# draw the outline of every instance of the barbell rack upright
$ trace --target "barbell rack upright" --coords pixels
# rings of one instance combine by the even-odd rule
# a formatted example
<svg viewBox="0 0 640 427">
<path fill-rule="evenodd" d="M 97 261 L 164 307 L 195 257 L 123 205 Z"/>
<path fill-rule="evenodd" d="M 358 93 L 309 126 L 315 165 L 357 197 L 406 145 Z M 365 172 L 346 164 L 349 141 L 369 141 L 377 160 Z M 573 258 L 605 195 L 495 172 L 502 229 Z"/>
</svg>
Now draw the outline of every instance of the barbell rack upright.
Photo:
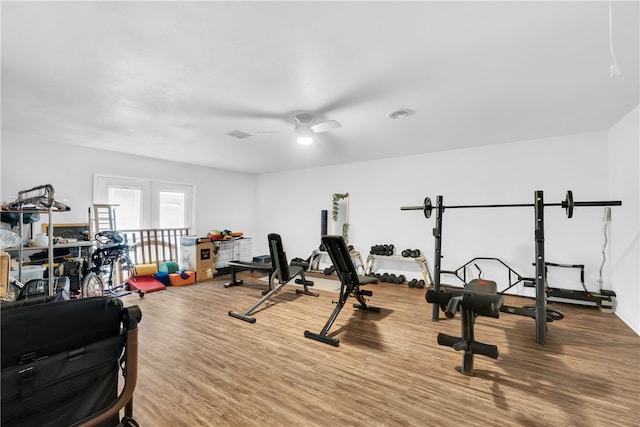
<svg viewBox="0 0 640 427">
<path fill-rule="evenodd" d="M 534 232 L 535 244 L 535 261 L 536 269 L 535 286 L 536 298 L 535 311 L 536 333 L 536 342 L 542 345 L 546 344 L 547 321 L 546 318 L 546 272 L 545 263 L 544 208 L 543 191 L 537 190 L 534 194 L 535 226 Z"/>
<path fill-rule="evenodd" d="M 440 291 L 441 273 L 441 266 L 442 256 L 441 252 L 442 240 L 442 224 L 444 208 L 443 207 L 443 195 L 438 195 L 436 202 L 436 216 L 435 227 L 433 230 L 433 234 L 435 239 L 434 260 L 434 265 L 433 288 L 436 292 Z M 432 310 L 432 321 L 439 321 L 439 305 L 433 303 Z"/>
</svg>

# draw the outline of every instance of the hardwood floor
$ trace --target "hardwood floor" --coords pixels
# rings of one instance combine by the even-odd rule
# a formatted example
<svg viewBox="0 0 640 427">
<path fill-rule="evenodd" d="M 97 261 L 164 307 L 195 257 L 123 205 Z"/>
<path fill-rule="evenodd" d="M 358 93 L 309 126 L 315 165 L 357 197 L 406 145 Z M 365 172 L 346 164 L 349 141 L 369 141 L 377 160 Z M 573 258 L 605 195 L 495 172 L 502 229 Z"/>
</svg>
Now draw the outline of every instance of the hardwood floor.
<svg viewBox="0 0 640 427">
<path fill-rule="evenodd" d="M 139 376 L 134 398 L 134 418 L 143 426 L 496 426 L 640 426 L 640 338 L 613 314 L 600 313 L 596 309 L 553 303 L 567 318 L 549 324 L 546 346 L 536 344 L 534 319 L 503 313 L 499 319 L 479 317 L 475 328 L 477 341 L 498 345 L 501 355 L 498 361 L 477 355 L 475 359 L 475 377 L 464 376 L 455 370 L 463 356 L 451 348 L 436 345 L 437 332 L 460 335 L 460 318 L 431 322 L 431 306 L 424 301 L 425 290 L 384 283 L 367 287 L 374 291 L 369 303 L 382 309 L 380 313 L 354 310 L 351 298 L 338 317 L 330 333 L 341 340 L 338 348 L 303 337 L 304 329 L 319 332 L 331 314 L 337 294 L 321 290 L 319 298 L 295 294 L 293 286 L 288 285 L 255 312 L 255 325 L 228 316 L 228 310 L 243 311 L 257 300 L 264 285 L 256 280 L 260 274 L 240 273 L 246 285 L 223 289 L 228 277 L 184 287 L 173 287 L 138 298 L 137 294 L 124 297 L 125 305 L 139 305 L 144 315 L 140 324 Z M 507 304 L 525 305 L 532 300 L 508 297 Z"/>
</svg>

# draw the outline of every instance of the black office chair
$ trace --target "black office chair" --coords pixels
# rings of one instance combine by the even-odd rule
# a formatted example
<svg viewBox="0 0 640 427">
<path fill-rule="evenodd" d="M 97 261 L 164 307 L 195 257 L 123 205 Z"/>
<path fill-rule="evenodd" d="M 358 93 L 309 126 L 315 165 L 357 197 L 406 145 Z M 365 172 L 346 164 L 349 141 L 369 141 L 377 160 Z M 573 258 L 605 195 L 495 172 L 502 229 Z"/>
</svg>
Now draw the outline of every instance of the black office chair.
<svg viewBox="0 0 640 427">
<path fill-rule="evenodd" d="M 380 308 L 367 305 L 364 296 L 372 296 L 372 292 L 367 290 L 361 290 L 359 286 L 369 284 L 378 283 L 377 279 L 373 277 L 363 276 L 358 275 L 345 242 L 342 236 L 331 236 L 327 235 L 322 237 L 322 242 L 331 259 L 341 283 L 340 296 L 335 309 L 320 333 L 313 333 L 307 330 L 304 334 L 306 337 L 336 346 L 339 346 L 339 340 L 327 335 L 329 330 L 349 297 L 354 296 L 360 304 L 354 304 L 355 308 L 371 311 L 379 312 Z"/>
<path fill-rule="evenodd" d="M 268 239 L 272 268 L 272 272 L 269 278 L 269 287 L 268 291 L 263 292 L 263 296 L 254 304 L 242 313 L 231 311 L 227 312 L 231 316 L 251 323 L 255 323 L 256 319 L 250 315 L 254 310 L 292 280 L 300 276 L 295 282 L 303 285 L 303 289 L 296 289 L 296 293 L 300 293 L 311 296 L 318 296 L 319 294 L 315 292 L 309 291 L 308 286 L 313 286 L 313 282 L 306 279 L 304 273 L 306 267 L 305 263 L 295 263 L 289 264 L 283 246 L 281 236 L 274 233 L 268 234 Z M 277 278 L 278 285 L 274 287 L 274 283 Z"/>
</svg>

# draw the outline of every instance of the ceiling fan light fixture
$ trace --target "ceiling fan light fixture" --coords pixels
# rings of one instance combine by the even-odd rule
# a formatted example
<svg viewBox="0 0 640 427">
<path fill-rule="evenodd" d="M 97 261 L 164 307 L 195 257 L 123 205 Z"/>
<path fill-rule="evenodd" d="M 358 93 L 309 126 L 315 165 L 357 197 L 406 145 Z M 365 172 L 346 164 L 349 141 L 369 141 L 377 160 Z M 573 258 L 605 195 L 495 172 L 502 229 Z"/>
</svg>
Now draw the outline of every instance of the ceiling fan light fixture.
<svg viewBox="0 0 640 427">
<path fill-rule="evenodd" d="M 314 142 L 312 137 L 298 136 L 296 140 L 298 144 L 303 145 L 308 145 Z"/>
<path fill-rule="evenodd" d="M 314 142 L 313 136 L 313 132 L 306 126 L 302 126 L 298 125 L 295 130 L 296 140 L 298 144 L 304 145 L 308 145 Z"/>
</svg>

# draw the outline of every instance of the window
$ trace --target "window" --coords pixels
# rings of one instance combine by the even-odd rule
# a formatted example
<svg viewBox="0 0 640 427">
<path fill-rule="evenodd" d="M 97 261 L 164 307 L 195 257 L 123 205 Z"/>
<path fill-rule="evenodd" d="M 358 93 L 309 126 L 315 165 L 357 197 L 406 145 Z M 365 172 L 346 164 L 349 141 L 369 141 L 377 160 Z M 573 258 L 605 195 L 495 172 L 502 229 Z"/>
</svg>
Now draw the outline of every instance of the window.
<svg viewBox="0 0 640 427">
<path fill-rule="evenodd" d="M 125 230 L 151 228 L 191 228 L 193 223 L 193 199 L 194 185 L 154 181 L 135 178 L 119 177 L 96 174 L 94 178 L 94 203 L 106 203 L 115 205 L 116 227 L 120 230 Z"/>
<path fill-rule="evenodd" d="M 127 230 L 132 229 L 138 229 L 142 228 L 142 191 L 138 188 L 128 188 L 124 187 L 110 186 L 108 189 L 108 203 L 117 205 L 116 209 L 117 211 L 116 224 L 118 228 Z"/>
<path fill-rule="evenodd" d="M 180 228 L 184 227 L 185 197 L 185 193 L 175 192 L 167 192 L 159 191 L 159 228 Z"/>
</svg>

